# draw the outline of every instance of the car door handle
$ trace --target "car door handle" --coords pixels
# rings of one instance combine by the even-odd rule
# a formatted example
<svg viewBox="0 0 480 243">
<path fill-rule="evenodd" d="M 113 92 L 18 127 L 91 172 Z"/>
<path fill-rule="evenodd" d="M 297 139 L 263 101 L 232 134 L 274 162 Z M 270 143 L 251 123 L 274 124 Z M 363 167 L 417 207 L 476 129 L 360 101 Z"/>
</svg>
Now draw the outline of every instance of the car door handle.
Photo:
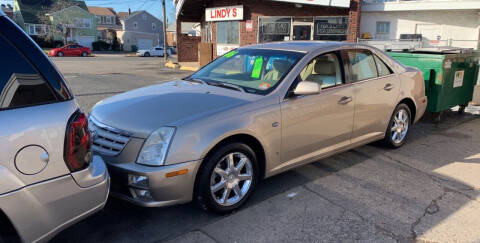
<svg viewBox="0 0 480 243">
<path fill-rule="evenodd" d="M 352 101 L 353 101 L 352 97 L 346 96 L 342 97 L 338 102 L 338 104 L 343 105 L 345 105 L 351 102 Z"/>
<path fill-rule="evenodd" d="M 387 83 L 384 88 L 384 90 L 389 91 L 393 89 L 394 87 L 395 86 L 389 83 Z"/>
</svg>

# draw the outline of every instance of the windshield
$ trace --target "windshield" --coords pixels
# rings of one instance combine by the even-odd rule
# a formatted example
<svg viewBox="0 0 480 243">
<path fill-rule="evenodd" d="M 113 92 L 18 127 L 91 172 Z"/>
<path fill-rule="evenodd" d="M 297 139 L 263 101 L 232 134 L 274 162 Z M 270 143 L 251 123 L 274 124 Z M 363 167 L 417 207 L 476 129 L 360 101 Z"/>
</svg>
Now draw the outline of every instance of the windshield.
<svg viewBox="0 0 480 243">
<path fill-rule="evenodd" d="M 189 78 L 204 81 L 210 84 L 228 84 L 238 86 L 243 90 L 250 93 L 263 94 L 268 94 L 279 84 L 292 68 L 305 54 L 302 53 L 287 51 L 250 49 L 240 49 L 229 52 L 206 66 L 194 74 Z"/>
</svg>

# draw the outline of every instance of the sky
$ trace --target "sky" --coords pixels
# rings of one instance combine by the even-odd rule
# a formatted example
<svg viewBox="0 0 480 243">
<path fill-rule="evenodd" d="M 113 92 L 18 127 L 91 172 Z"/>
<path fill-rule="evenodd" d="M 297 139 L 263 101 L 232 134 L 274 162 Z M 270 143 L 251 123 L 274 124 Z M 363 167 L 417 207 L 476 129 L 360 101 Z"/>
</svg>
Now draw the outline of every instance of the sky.
<svg viewBox="0 0 480 243">
<path fill-rule="evenodd" d="M 161 0 L 85 0 L 87 6 L 113 7 L 117 12 L 127 12 L 129 7 L 133 13 L 133 11 L 141 10 L 145 10 L 158 18 L 163 21 L 162 9 Z M 167 16 L 169 24 L 175 21 L 175 6 L 172 0 L 166 0 L 167 10 Z M 0 4 L 9 4 L 13 5 L 13 0 L 0 0 Z"/>
</svg>

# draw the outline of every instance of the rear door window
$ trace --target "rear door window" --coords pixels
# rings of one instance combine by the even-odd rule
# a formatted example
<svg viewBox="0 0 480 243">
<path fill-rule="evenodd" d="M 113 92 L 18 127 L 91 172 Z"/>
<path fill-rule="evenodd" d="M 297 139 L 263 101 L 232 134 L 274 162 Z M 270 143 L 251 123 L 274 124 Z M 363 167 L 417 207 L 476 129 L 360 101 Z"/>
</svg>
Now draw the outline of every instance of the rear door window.
<svg viewBox="0 0 480 243">
<path fill-rule="evenodd" d="M 373 54 L 370 51 L 362 49 L 357 49 L 355 50 L 348 50 L 347 53 L 350 69 L 350 78 L 352 82 L 355 82 L 369 79 L 378 77 L 376 65 Z"/>
<path fill-rule="evenodd" d="M 378 70 L 378 74 L 380 77 L 389 75 L 393 73 L 389 67 L 376 55 L 374 55 L 375 60 L 377 69 Z"/>
<path fill-rule="evenodd" d="M 7 62 L 3 62 L 0 66 L 0 110 L 24 107 L 56 102 L 57 100 L 50 86 L 38 72 L 34 66 L 30 63 L 18 49 L 7 40 L 4 36 L 0 35 L 0 53 L 2 53 L 2 59 L 9 61 Z"/>
</svg>

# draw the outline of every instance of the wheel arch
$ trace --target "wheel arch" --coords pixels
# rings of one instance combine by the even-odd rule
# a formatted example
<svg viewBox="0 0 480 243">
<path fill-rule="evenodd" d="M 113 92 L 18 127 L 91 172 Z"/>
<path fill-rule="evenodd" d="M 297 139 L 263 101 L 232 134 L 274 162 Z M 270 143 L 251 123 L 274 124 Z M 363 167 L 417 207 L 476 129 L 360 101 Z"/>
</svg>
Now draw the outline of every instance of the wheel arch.
<svg viewBox="0 0 480 243">
<path fill-rule="evenodd" d="M 407 97 L 408 98 L 403 98 L 403 99 L 399 101 L 397 107 L 400 104 L 405 104 L 409 107 L 411 114 L 411 123 L 413 124 L 415 122 L 416 116 L 416 110 L 417 112 L 416 106 L 413 100 L 412 99 Z"/>
<path fill-rule="evenodd" d="M 17 231 L 15 227 L 8 216 L 4 213 L 2 209 L 0 209 L 0 237 L 8 241 L 5 242 L 20 242 L 21 240 L 20 236 Z"/>
<path fill-rule="evenodd" d="M 237 133 L 239 134 L 234 134 L 226 137 L 222 139 L 209 149 L 205 156 L 203 158 L 202 165 L 205 160 L 211 156 L 216 150 L 225 144 L 232 142 L 240 142 L 244 143 L 250 147 L 254 151 L 257 158 L 258 164 L 260 171 L 260 178 L 264 179 L 266 171 L 266 156 L 264 147 L 260 141 L 257 138 L 250 134 L 244 133 Z"/>
</svg>

